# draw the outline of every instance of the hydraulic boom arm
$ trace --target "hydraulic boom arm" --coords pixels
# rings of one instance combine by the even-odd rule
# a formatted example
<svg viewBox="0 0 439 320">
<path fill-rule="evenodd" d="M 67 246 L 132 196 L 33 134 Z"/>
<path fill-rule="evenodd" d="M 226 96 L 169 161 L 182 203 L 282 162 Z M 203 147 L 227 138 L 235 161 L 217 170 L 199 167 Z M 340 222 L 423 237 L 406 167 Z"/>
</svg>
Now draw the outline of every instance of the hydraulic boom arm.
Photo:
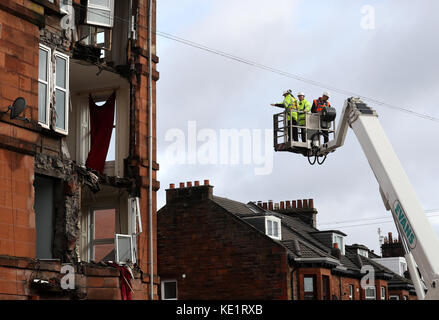
<svg viewBox="0 0 439 320">
<path fill-rule="evenodd" d="M 358 98 L 348 98 L 345 103 L 334 140 L 321 146 L 319 153 L 324 155 L 343 145 L 347 133 L 348 125 L 352 128 L 366 156 L 380 187 L 380 192 L 387 210 L 391 210 L 394 221 L 402 240 L 410 273 L 419 299 L 424 299 L 424 290 L 421 284 L 413 259 L 414 259 L 425 282 L 427 289 L 425 299 L 439 299 L 439 241 L 422 208 L 405 172 L 379 122 L 377 113 Z"/>
</svg>

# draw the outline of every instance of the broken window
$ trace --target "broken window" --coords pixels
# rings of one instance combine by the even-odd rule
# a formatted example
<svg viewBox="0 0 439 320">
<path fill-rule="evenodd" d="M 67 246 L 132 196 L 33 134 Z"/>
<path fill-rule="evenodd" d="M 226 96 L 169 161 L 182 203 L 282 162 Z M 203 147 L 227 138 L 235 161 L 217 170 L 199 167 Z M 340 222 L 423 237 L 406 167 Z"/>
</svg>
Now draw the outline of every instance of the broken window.
<svg viewBox="0 0 439 320">
<path fill-rule="evenodd" d="M 175 280 L 167 280 L 161 282 L 161 294 L 162 300 L 177 300 L 177 281 Z"/>
<path fill-rule="evenodd" d="M 138 205 L 138 198 L 130 198 L 126 192 L 114 187 L 106 186 L 102 186 L 102 190 L 94 195 L 90 190 L 85 189 L 81 201 L 82 205 L 81 212 L 80 228 L 81 232 L 80 249 L 80 259 L 84 261 L 115 261 L 119 263 L 131 262 L 136 263 L 137 249 L 137 235 L 142 232 L 140 217 L 140 211 Z"/>
<path fill-rule="evenodd" d="M 105 27 L 112 28 L 114 23 L 114 0 L 88 0 L 87 2 L 86 23 L 88 24 L 101 26 Z"/>
<path fill-rule="evenodd" d="M 50 89 L 49 82 L 50 74 L 49 69 L 51 52 L 50 48 L 40 44 L 39 51 L 39 65 L 38 88 L 38 120 L 41 125 L 49 129 L 50 99 L 49 101 L 50 93 Z"/>
<path fill-rule="evenodd" d="M 55 102 L 56 120 L 55 131 L 65 134 L 68 134 L 68 117 L 69 95 L 69 56 L 54 50 L 55 66 L 55 72 L 53 75 L 52 51 L 47 47 L 41 44 L 39 45 L 39 53 L 38 100 L 38 120 L 41 125 L 46 128 L 50 128 L 50 103 L 52 99 L 52 94 L 55 93 Z"/>
<path fill-rule="evenodd" d="M 54 215 L 54 180 L 49 178 L 36 175 L 34 184 L 35 190 L 35 199 L 34 204 L 35 216 L 36 238 L 36 257 L 39 259 L 52 259 L 54 255 L 52 255 Z"/>
</svg>

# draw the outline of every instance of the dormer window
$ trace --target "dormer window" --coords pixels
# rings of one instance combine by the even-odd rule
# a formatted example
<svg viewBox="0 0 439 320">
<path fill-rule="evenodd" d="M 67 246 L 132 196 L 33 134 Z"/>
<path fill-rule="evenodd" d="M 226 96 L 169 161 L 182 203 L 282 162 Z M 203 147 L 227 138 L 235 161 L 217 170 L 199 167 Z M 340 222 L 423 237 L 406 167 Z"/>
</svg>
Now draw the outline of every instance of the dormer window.
<svg viewBox="0 0 439 320">
<path fill-rule="evenodd" d="M 368 251 L 364 249 L 358 249 L 357 252 L 358 254 L 367 258 L 368 258 Z"/>
<path fill-rule="evenodd" d="M 338 247 L 343 255 L 345 254 L 344 237 L 338 234 L 333 233 L 333 243 L 335 243 L 339 246 Z"/>
<path fill-rule="evenodd" d="M 266 234 L 272 238 L 277 240 L 281 240 L 281 219 L 273 216 L 267 216 L 265 219 L 265 226 Z"/>
</svg>

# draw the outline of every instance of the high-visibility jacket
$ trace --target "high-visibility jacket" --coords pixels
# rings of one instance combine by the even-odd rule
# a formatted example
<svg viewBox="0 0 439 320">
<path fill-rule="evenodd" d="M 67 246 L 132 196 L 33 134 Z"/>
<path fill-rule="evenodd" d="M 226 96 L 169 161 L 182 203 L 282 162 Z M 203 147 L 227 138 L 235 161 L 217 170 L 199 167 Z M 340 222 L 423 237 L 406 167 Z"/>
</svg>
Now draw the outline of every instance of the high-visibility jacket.
<svg viewBox="0 0 439 320">
<path fill-rule="evenodd" d="M 291 115 L 296 122 L 297 120 L 297 112 L 294 111 L 297 110 L 297 101 L 292 95 L 288 94 L 284 99 L 283 104 L 287 112 L 287 117 L 289 121 L 290 119 L 290 110 L 292 110 Z"/>
<path fill-rule="evenodd" d="M 311 112 L 311 103 L 305 99 L 304 98 L 301 102 L 299 99 L 298 103 L 298 107 L 297 108 L 299 112 L 298 117 L 298 125 L 303 126 L 305 126 L 306 122 L 306 116 L 305 112 L 307 112 L 307 113 Z"/>
<path fill-rule="evenodd" d="M 330 107 L 331 106 L 329 101 L 325 101 L 321 99 L 323 98 L 318 98 L 320 99 L 315 99 L 313 102 L 312 108 L 311 112 L 313 113 L 317 113 L 321 111 L 322 109 L 326 107 Z"/>
</svg>

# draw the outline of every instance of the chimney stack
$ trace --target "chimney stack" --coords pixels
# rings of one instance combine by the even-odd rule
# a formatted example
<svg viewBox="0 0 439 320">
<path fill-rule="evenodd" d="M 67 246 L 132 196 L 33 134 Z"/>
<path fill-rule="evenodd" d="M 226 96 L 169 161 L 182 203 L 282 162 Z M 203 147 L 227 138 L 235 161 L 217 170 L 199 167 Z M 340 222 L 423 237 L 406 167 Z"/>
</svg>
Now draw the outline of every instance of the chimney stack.
<svg viewBox="0 0 439 320">
<path fill-rule="evenodd" d="M 180 188 L 184 188 L 185 186 L 184 182 L 180 182 L 179 185 Z"/>
<path fill-rule="evenodd" d="M 263 205 L 263 209 L 267 210 L 268 209 L 267 202 L 264 202 Z"/>
<path fill-rule="evenodd" d="M 302 208 L 302 200 L 297 200 L 297 208 L 300 209 Z"/>
<path fill-rule="evenodd" d="M 273 211 L 273 200 L 269 200 L 268 205 L 269 205 L 268 209 L 271 211 Z"/>
<path fill-rule="evenodd" d="M 392 232 L 390 232 L 388 233 L 389 243 L 393 243 L 393 241 Z"/>
<path fill-rule="evenodd" d="M 190 180 L 188 183 L 187 181 L 187 185 L 188 189 L 190 187 L 192 187 L 192 183 Z"/>
<path fill-rule="evenodd" d="M 170 184 L 170 189 L 175 189 L 175 184 Z"/>
<path fill-rule="evenodd" d="M 205 186 L 210 185 L 209 180 L 204 180 L 204 184 Z"/>
<path fill-rule="evenodd" d="M 285 203 L 286 202 L 282 201 L 280 203 L 280 210 L 284 210 L 285 208 Z"/>
<path fill-rule="evenodd" d="M 286 209 L 289 209 L 291 206 L 291 202 L 290 201 L 286 201 Z"/>
</svg>

